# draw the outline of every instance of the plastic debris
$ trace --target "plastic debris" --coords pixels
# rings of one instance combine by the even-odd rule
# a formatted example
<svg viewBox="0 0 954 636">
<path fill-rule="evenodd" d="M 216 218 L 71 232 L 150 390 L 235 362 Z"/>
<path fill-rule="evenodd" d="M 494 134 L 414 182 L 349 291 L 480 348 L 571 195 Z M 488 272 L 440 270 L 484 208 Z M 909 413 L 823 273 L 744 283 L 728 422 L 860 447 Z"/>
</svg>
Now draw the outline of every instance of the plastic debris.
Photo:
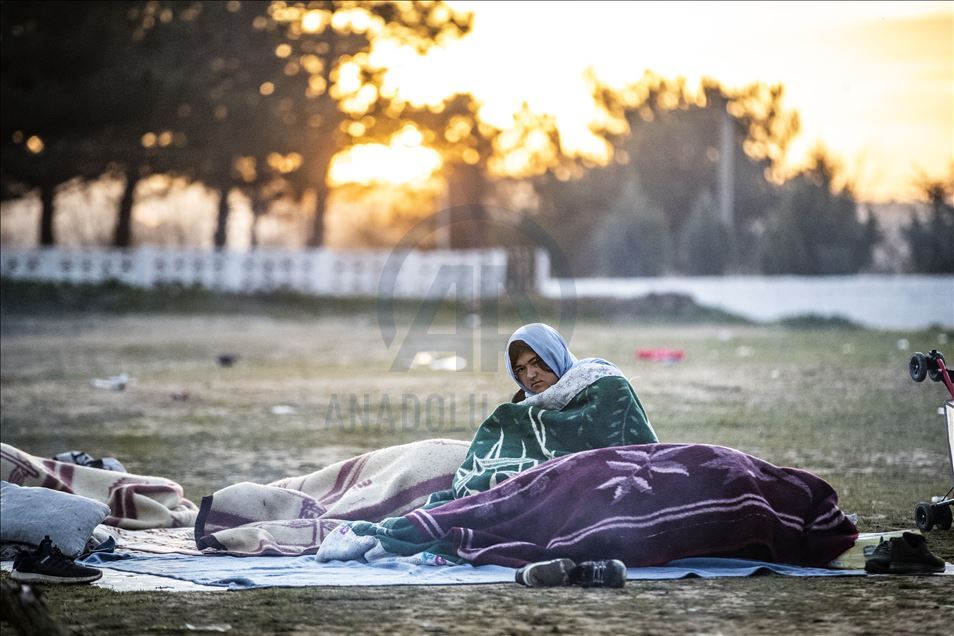
<svg viewBox="0 0 954 636">
<path fill-rule="evenodd" d="M 292 415 L 297 413 L 297 409 L 295 407 L 288 405 L 276 405 L 271 408 L 271 413 L 277 415 Z"/>
<path fill-rule="evenodd" d="M 467 361 L 463 357 L 457 356 L 450 356 L 433 360 L 429 365 L 432 370 L 451 371 L 458 371 L 462 370 L 466 367 Z"/>
<path fill-rule="evenodd" d="M 433 354 L 430 352 L 421 351 L 416 353 L 410 365 L 410 368 L 414 368 L 429 367 L 434 358 Z"/>
<path fill-rule="evenodd" d="M 105 379 L 95 378 L 91 380 L 91 386 L 98 389 L 120 391 L 124 390 L 129 382 L 130 378 L 127 374 L 122 374 Z"/>
<path fill-rule="evenodd" d="M 235 354 L 221 354 L 217 357 L 217 361 L 220 366 L 227 367 L 231 367 L 238 361 L 239 357 Z"/>
<path fill-rule="evenodd" d="M 641 360 L 657 362 L 672 363 L 681 361 L 685 359 L 685 351 L 681 349 L 653 348 L 651 349 L 638 349 L 636 352 L 636 357 Z"/>
<path fill-rule="evenodd" d="M 410 365 L 410 368 L 428 368 L 432 370 L 449 371 L 459 371 L 464 369 L 467 364 L 467 360 L 460 356 L 451 356 L 437 357 L 435 353 L 425 351 L 416 353 Z"/>
<path fill-rule="evenodd" d="M 908 339 L 902 338 L 897 340 L 896 345 L 897 349 L 901 351 L 905 351 L 909 350 L 910 346 Z"/>
</svg>

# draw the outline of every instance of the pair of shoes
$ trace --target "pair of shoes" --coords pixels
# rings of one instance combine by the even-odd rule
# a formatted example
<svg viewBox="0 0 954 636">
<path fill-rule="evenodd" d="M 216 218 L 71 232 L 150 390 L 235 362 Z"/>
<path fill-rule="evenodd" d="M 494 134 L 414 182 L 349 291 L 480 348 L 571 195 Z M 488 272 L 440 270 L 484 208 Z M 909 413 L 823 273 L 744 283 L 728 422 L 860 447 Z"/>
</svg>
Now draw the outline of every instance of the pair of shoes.
<svg viewBox="0 0 954 636">
<path fill-rule="evenodd" d="M 550 561 L 531 563 L 517 570 L 515 577 L 517 583 L 530 587 L 548 587 L 569 585 L 570 574 L 577 565 L 570 559 L 556 559 Z"/>
<path fill-rule="evenodd" d="M 100 459 L 96 459 L 89 454 L 79 450 L 73 450 L 60 453 L 51 457 L 56 461 L 74 464 L 87 467 L 118 472 L 127 472 L 125 468 L 118 459 L 111 457 L 105 457 Z"/>
<path fill-rule="evenodd" d="M 897 537 L 881 543 L 877 546 L 871 556 L 866 560 L 865 569 L 867 573 L 884 574 L 926 574 L 944 572 L 946 563 L 928 550 L 925 538 L 918 534 L 906 532 L 901 537 Z"/>
<path fill-rule="evenodd" d="M 620 560 L 587 561 L 577 564 L 570 559 L 565 558 L 530 564 L 519 569 L 516 573 L 516 582 L 529 587 L 546 587 L 576 585 L 584 587 L 598 587 L 617 588 L 624 586 L 626 578 L 626 565 Z"/>
<path fill-rule="evenodd" d="M 98 569 L 75 564 L 74 559 L 65 556 L 57 547 L 53 546 L 50 536 L 46 536 L 35 551 L 31 554 L 22 553 L 15 559 L 11 578 L 19 582 L 34 583 L 53 583 L 57 584 L 80 583 L 87 583 L 99 579 L 103 573 Z"/>
</svg>

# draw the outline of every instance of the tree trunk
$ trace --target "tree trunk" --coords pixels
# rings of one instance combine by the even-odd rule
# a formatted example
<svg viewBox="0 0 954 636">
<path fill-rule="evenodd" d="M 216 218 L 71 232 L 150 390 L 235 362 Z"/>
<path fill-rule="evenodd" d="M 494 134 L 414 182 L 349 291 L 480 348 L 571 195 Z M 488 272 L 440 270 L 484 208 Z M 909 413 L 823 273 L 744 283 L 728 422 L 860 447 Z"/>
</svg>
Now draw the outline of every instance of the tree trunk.
<svg viewBox="0 0 954 636">
<path fill-rule="evenodd" d="M 267 214 L 269 201 L 257 191 L 251 195 L 252 221 L 250 228 L 250 246 L 253 250 L 257 248 L 259 244 L 257 234 L 257 230 L 261 217 Z"/>
<path fill-rule="evenodd" d="M 137 171 L 129 168 L 126 172 L 126 180 L 123 193 L 119 205 L 118 216 L 113 239 L 113 246 L 119 248 L 127 248 L 131 246 L 132 239 L 131 230 L 132 212 L 134 201 L 135 190 L 140 179 Z"/>
<path fill-rule="evenodd" d="M 319 144 L 320 149 L 311 160 L 310 165 L 307 166 L 308 186 L 314 189 L 315 197 L 313 215 L 313 223 L 306 242 L 308 247 L 320 247 L 324 244 L 325 234 L 325 219 L 327 208 L 327 201 L 330 190 L 327 183 L 328 175 L 332 159 L 337 151 L 337 147 L 329 145 L 327 140 L 314 139 L 314 143 Z"/>
<path fill-rule="evenodd" d="M 445 218 L 450 221 L 449 234 L 451 247 L 455 249 L 472 249 L 486 247 L 489 230 L 486 210 L 483 204 L 483 200 L 486 189 L 486 180 L 479 166 L 460 164 L 452 167 L 448 184 L 450 209 Z"/>
<path fill-rule="evenodd" d="M 325 244 L 325 212 L 327 212 L 328 194 L 330 190 L 324 176 L 320 179 L 316 180 L 314 187 L 315 191 L 315 202 L 314 213 L 312 217 L 311 232 L 308 236 L 308 247 L 320 247 Z"/>
<path fill-rule="evenodd" d="M 55 186 L 50 185 L 44 185 L 40 187 L 41 210 L 40 227 L 40 246 L 54 246 L 54 231 L 53 229 Z"/>
<path fill-rule="evenodd" d="M 315 189 L 315 195 L 313 213 L 313 222 L 307 242 L 307 247 L 320 247 L 324 244 L 325 228 L 325 218 L 327 197 L 329 188 L 323 184 Z"/>
<path fill-rule="evenodd" d="M 220 195 L 218 207 L 217 224 L 214 236 L 214 246 L 217 250 L 221 250 L 226 246 L 227 238 L 227 230 L 228 218 L 230 210 L 228 200 L 228 196 L 230 188 L 228 186 L 224 186 L 219 189 Z"/>
</svg>

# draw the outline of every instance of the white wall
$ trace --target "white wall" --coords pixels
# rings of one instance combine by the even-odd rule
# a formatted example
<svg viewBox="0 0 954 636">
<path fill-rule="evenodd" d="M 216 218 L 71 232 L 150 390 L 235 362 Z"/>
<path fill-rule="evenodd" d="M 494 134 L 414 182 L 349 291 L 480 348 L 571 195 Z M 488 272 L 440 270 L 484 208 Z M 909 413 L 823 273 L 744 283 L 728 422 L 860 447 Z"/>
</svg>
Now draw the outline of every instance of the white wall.
<svg viewBox="0 0 954 636">
<path fill-rule="evenodd" d="M 858 275 L 852 276 L 813 277 L 782 276 L 672 277 L 611 279 L 577 279 L 569 282 L 578 298 L 597 297 L 630 298 L 644 296 L 650 293 L 679 293 L 689 295 L 699 304 L 722 309 L 754 320 L 767 321 L 807 314 L 844 317 L 869 327 L 889 329 L 912 329 L 940 325 L 947 328 L 954 328 L 954 275 Z M 558 279 L 549 279 L 543 282 L 543 295 L 560 297 Z"/>
</svg>

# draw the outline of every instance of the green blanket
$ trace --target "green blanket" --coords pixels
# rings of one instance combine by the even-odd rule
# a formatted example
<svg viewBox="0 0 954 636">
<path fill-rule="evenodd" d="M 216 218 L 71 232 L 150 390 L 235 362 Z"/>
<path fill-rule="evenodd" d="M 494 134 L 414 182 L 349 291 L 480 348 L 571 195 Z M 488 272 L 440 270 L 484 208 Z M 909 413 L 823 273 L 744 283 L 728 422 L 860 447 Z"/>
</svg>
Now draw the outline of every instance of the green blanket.
<svg viewBox="0 0 954 636">
<path fill-rule="evenodd" d="M 653 444 L 658 441 L 642 406 L 631 385 L 616 367 L 600 361 L 589 363 L 584 361 L 566 373 L 551 389 L 519 403 L 502 404 L 481 424 L 460 467 L 455 474 L 451 488 L 433 493 L 422 508 L 408 515 L 384 519 L 380 523 L 352 522 L 325 547 L 326 539 L 319 551 L 319 560 L 358 558 L 354 555 L 377 544 L 388 553 L 407 555 L 429 551 L 448 561 L 465 562 L 454 550 L 452 536 L 422 537 L 420 530 L 411 520 L 414 515 L 490 489 L 509 478 L 529 470 L 549 460 L 585 451 L 609 447 Z"/>
<path fill-rule="evenodd" d="M 573 453 L 605 447 L 654 443 L 658 441 L 644 410 L 630 383 L 618 374 L 597 379 L 571 397 L 562 409 L 552 410 L 520 403 L 501 404 L 480 426 L 467 454 L 452 483 L 453 497 L 458 498 L 485 491 L 513 475 L 530 469 L 545 461 Z M 435 493 L 431 504 L 449 499 L 444 493 Z"/>
</svg>

